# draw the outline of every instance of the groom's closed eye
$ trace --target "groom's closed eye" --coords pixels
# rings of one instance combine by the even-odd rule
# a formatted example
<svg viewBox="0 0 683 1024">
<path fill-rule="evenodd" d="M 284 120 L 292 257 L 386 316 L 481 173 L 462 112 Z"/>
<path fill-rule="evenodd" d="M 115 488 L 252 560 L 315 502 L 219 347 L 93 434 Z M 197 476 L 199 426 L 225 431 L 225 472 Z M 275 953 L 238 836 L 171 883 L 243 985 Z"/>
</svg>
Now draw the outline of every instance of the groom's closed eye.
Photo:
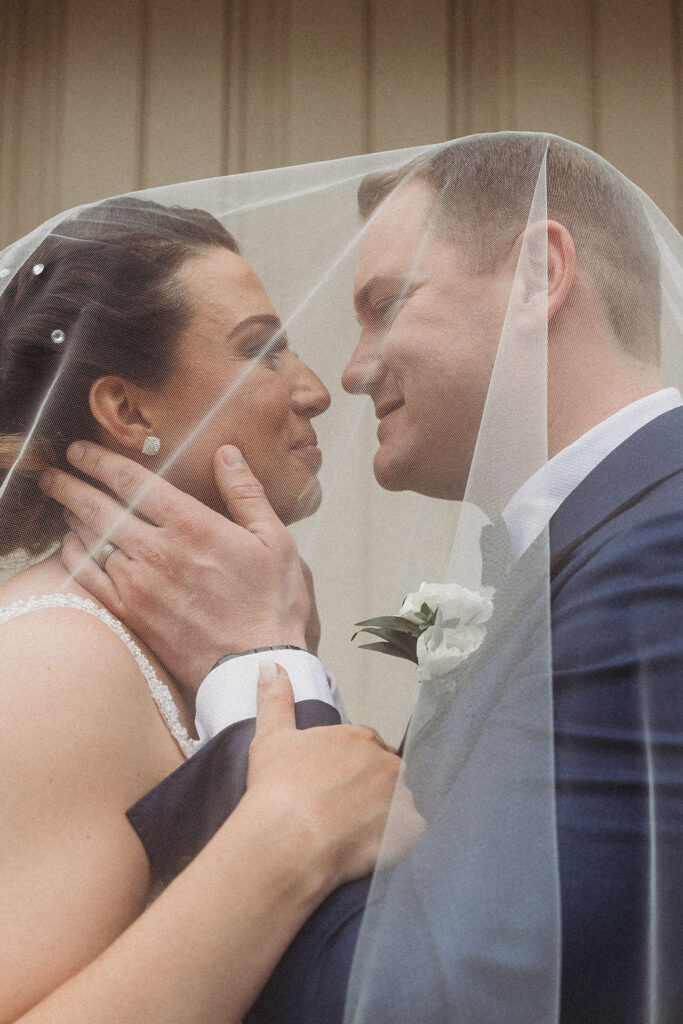
<svg viewBox="0 0 683 1024">
<path fill-rule="evenodd" d="M 378 303 L 372 308 L 372 319 L 382 325 L 387 325 L 393 322 L 397 315 L 404 297 L 400 295 L 395 295 Z"/>
<path fill-rule="evenodd" d="M 391 326 L 406 300 L 411 296 L 418 286 L 418 282 L 397 278 L 378 277 L 373 279 L 356 294 L 355 299 L 358 320 L 361 326 L 365 325 L 385 328 Z"/>
</svg>

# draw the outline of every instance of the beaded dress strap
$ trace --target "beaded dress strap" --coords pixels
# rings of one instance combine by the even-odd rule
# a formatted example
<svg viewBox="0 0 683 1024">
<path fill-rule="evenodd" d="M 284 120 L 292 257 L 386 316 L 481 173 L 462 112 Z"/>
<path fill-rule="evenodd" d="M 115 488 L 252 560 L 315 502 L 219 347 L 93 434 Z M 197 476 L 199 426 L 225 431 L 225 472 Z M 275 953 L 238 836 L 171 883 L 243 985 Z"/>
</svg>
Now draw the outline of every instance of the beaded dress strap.
<svg viewBox="0 0 683 1024">
<path fill-rule="evenodd" d="M 186 729 L 180 721 L 178 710 L 168 686 L 157 676 L 151 664 L 119 620 L 115 619 L 107 610 L 100 607 L 90 600 L 68 593 L 58 593 L 17 601 L 7 607 L 0 607 L 0 625 L 14 618 L 32 611 L 58 607 L 81 610 L 96 617 L 111 629 L 124 643 L 138 664 L 160 713 L 173 737 L 186 757 L 190 757 L 199 747 L 199 741 L 190 737 Z"/>
</svg>

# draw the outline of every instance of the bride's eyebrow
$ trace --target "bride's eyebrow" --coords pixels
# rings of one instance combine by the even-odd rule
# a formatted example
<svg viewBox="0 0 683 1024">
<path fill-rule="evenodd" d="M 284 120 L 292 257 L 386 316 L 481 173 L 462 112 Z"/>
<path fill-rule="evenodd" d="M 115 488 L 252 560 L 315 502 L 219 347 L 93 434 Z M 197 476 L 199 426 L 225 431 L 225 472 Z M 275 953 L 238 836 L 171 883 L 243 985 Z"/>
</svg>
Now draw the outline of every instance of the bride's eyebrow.
<svg viewBox="0 0 683 1024">
<path fill-rule="evenodd" d="M 248 317 L 238 323 L 228 336 L 229 341 L 236 335 L 245 329 L 255 325 L 266 326 L 274 332 L 282 331 L 282 324 L 280 320 L 276 315 L 264 313 L 265 314 L 256 314 Z"/>
</svg>

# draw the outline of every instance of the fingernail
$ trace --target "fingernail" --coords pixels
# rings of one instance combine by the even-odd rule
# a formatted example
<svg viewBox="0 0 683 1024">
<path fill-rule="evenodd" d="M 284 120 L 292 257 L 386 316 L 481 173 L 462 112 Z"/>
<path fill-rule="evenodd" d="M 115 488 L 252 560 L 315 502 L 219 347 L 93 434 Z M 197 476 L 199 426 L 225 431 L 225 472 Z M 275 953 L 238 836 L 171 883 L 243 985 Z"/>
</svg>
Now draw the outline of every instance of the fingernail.
<svg viewBox="0 0 683 1024">
<path fill-rule="evenodd" d="M 49 491 L 52 484 L 53 478 L 53 473 L 49 470 L 43 472 L 40 476 L 38 482 L 40 488 L 44 491 Z"/>
<path fill-rule="evenodd" d="M 224 446 L 221 452 L 223 460 L 227 465 L 232 467 L 243 466 L 246 464 L 238 448 L 231 446 Z"/>
<path fill-rule="evenodd" d="M 261 686 L 268 686 L 273 684 L 277 680 L 278 672 L 276 663 L 270 658 L 265 657 L 259 661 L 259 677 L 258 681 Z"/>
<path fill-rule="evenodd" d="M 66 454 L 70 462 L 75 463 L 79 462 L 82 459 L 85 452 L 85 447 L 83 443 L 79 442 L 74 442 L 68 448 Z"/>
</svg>

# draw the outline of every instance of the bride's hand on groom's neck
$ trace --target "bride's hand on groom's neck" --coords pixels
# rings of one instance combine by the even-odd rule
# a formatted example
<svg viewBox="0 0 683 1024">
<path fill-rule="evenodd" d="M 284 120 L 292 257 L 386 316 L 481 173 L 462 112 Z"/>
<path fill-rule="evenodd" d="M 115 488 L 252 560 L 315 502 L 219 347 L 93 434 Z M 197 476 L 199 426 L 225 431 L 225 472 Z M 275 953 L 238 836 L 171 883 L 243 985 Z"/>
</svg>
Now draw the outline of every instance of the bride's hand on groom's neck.
<svg viewBox="0 0 683 1024">
<path fill-rule="evenodd" d="M 40 478 L 43 491 L 70 511 L 80 524 L 67 535 L 62 546 L 62 562 L 77 581 L 122 620 L 149 646 L 180 683 L 194 692 L 220 656 L 256 647 L 290 644 L 304 649 L 320 632 L 302 564 L 293 538 L 272 509 L 261 486 L 236 448 L 227 446 L 218 450 L 214 463 L 217 484 L 230 518 L 219 514 L 135 462 L 96 445 L 79 442 L 70 446 L 67 455 L 74 468 L 104 485 L 125 507 L 100 489 L 57 469 Z M 108 540 L 118 548 L 106 561 L 106 572 L 94 561 Z"/>
</svg>

